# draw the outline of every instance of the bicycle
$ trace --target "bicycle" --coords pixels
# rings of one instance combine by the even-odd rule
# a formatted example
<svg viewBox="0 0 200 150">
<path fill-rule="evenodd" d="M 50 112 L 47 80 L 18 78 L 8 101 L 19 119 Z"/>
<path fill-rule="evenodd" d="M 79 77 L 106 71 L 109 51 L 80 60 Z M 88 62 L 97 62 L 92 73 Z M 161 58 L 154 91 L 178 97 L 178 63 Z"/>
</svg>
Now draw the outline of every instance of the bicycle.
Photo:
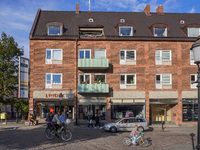
<svg viewBox="0 0 200 150">
<path fill-rule="evenodd" d="M 47 126 L 45 130 L 45 134 L 47 139 L 51 140 L 55 138 L 55 136 L 60 137 L 63 139 L 61 140 L 67 141 L 71 140 L 72 136 L 72 133 L 67 129 L 66 128 L 64 123 L 62 123 L 60 129 L 56 130 L 56 127 L 51 123 L 47 123 Z"/>
<path fill-rule="evenodd" d="M 137 143 L 135 144 L 139 144 L 141 146 L 145 147 L 149 145 L 149 143 L 148 139 L 144 138 L 144 134 L 145 133 L 141 132 L 140 136 L 136 137 L 138 136 L 134 137 L 125 137 L 123 140 L 123 144 L 126 145 L 130 146 L 131 145 L 135 142 Z"/>
</svg>

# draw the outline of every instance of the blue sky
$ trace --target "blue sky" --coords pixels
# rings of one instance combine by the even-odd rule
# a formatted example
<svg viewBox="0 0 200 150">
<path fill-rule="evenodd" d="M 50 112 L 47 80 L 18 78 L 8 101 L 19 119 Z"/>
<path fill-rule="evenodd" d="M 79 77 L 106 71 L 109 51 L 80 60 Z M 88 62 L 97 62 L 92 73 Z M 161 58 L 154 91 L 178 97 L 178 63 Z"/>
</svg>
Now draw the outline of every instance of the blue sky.
<svg viewBox="0 0 200 150">
<path fill-rule="evenodd" d="M 76 3 L 80 3 L 80 11 L 88 11 L 88 4 L 89 0 L 0 0 L 0 33 L 4 32 L 8 35 L 14 37 L 16 42 L 19 44 L 19 48 L 24 46 L 24 57 L 29 58 L 29 34 L 38 8 L 41 8 L 43 10 L 53 10 L 76 11 Z M 91 0 L 91 11 L 115 11 L 138 12 L 142 12 L 147 3 L 151 5 L 151 12 L 155 12 L 157 7 L 160 5 L 164 5 L 164 12 L 175 13 L 200 13 L 200 9 L 198 9 L 200 6 L 200 0 Z"/>
</svg>

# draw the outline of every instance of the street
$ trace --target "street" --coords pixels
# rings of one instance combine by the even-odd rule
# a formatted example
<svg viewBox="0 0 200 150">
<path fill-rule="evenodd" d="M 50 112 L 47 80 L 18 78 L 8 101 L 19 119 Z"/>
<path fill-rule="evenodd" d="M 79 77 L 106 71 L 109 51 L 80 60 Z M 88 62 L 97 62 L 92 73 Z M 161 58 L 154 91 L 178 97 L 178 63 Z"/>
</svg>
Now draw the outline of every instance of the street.
<svg viewBox="0 0 200 150">
<path fill-rule="evenodd" d="M 114 133 L 106 132 L 102 129 L 87 128 L 86 125 L 79 126 L 75 126 L 71 125 L 69 127 L 72 132 L 73 136 L 71 141 L 65 142 L 60 138 L 55 137 L 55 139 L 51 140 L 47 140 L 45 136 L 44 132 L 46 125 L 42 123 L 42 125 L 33 126 L 15 125 L 8 125 L 0 126 L 0 150 L 9 149 L 32 149 L 30 150 L 37 149 L 52 149 L 81 150 L 132 150 L 130 149 L 140 150 L 142 149 L 147 150 L 192 150 L 192 142 L 190 134 L 192 132 L 196 134 L 196 128 L 192 127 L 175 127 L 167 128 L 163 132 L 160 127 L 150 128 L 154 131 L 145 132 L 145 138 L 151 137 L 152 141 L 152 145 L 148 147 L 142 147 L 133 145 L 129 146 L 124 146 L 122 141 L 125 136 L 129 136 L 130 132 L 122 132 Z M 196 146 L 196 135 L 195 138 L 194 136 Z"/>
</svg>

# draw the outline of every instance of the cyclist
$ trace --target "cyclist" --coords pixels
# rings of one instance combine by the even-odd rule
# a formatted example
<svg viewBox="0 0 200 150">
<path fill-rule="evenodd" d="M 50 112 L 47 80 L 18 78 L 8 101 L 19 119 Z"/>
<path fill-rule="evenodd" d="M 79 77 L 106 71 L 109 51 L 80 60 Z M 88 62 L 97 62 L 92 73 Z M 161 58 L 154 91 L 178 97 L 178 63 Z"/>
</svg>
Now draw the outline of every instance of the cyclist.
<svg viewBox="0 0 200 150">
<path fill-rule="evenodd" d="M 135 125 L 131 133 L 130 132 L 130 136 L 134 136 L 133 137 L 134 142 L 133 140 L 134 143 L 132 144 L 136 144 L 136 136 L 137 138 L 136 133 L 142 133 L 138 131 L 137 130 L 138 126 L 136 125 Z"/>
<path fill-rule="evenodd" d="M 55 126 L 56 130 L 57 131 L 61 126 L 57 124 L 61 124 L 60 116 L 60 112 L 58 110 L 57 114 L 55 114 L 52 120 L 52 124 Z"/>
<path fill-rule="evenodd" d="M 66 129 L 67 126 L 66 125 L 66 118 L 64 114 L 64 112 L 62 112 L 62 114 L 60 116 L 61 123 L 63 123 Z"/>
</svg>

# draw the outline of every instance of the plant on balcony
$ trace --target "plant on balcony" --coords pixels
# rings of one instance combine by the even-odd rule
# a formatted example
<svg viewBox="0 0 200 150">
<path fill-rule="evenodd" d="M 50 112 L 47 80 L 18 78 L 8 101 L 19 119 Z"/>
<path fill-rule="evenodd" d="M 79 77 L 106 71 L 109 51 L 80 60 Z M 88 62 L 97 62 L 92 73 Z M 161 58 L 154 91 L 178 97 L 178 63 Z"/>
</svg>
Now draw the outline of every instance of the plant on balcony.
<svg viewBox="0 0 200 150">
<path fill-rule="evenodd" d="M 82 81 L 81 84 L 87 84 L 87 82 Z"/>
<path fill-rule="evenodd" d="M 129 81 L 132 83 L 130 84 L 134 84 L 134 80 Z"/>
</svg>

